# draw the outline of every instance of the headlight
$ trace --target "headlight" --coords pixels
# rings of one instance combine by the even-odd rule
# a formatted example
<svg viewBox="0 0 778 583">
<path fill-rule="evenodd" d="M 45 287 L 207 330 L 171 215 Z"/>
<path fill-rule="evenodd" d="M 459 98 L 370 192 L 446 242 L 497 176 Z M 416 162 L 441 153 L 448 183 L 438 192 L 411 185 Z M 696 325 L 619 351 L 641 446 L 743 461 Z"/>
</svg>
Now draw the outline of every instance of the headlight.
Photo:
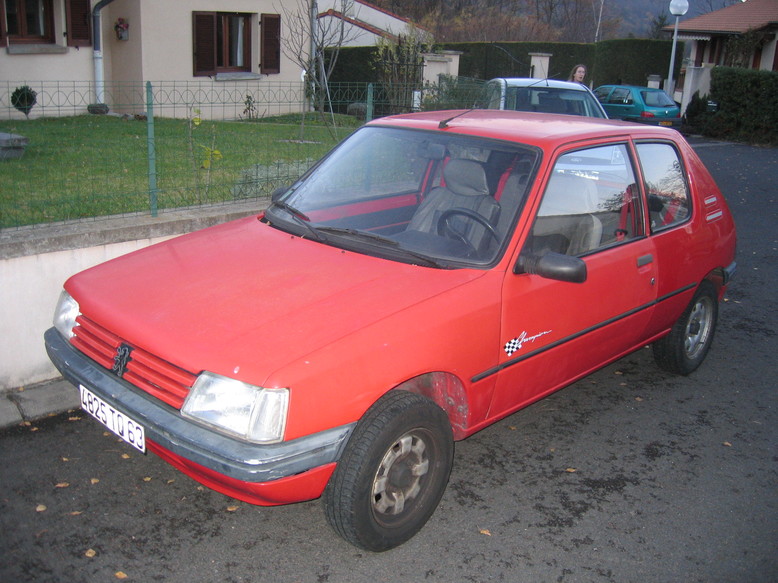
<svg viewBox="0 0 778 583">
<path fill-rule="evenodd" d="M 232 379 L 211 373 L 205 372 L 197 378 L 181 410 L 182 414 L 213 426 L 222 431 L 253 442 L 262 443 L 272 443 L 281 441 L 283 437 L 288 409 L 289 395 L 288 389 L 268 389 L 254 386 Z"/>
<path fill-rule="evenodd" d="M 80 312 L 79 304 L 71 297 L 69 293 L 63 290 L 60 295 L 58 303 L 56 307 L 53 322 L 55 328 L 67 339 L 74 337 L 73 329 L 76 325 L 76 319 Z"/>
</svg>

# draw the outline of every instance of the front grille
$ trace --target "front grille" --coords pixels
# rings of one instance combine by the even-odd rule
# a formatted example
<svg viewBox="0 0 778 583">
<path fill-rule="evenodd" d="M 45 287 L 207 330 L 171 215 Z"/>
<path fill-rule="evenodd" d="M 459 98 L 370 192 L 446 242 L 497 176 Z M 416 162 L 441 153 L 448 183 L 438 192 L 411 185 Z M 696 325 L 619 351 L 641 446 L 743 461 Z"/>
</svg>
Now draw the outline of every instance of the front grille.
<svg viewBox="0 0 778 583">
<path fill-rule="evenodd" d="M 132 352 L 122 375 L 123 379 L 175 408 L 180 409 L 197 376 L 159 358 L 148 352 L 127 343 L 121 338 L 80 314 L 77 319 L 77 325 L 73 330 L 75 335 L 70 342 L 79 350 L 108 370 L 112 370 L 119 347 L 125 345 L 132 347 Z"/>
</svg>

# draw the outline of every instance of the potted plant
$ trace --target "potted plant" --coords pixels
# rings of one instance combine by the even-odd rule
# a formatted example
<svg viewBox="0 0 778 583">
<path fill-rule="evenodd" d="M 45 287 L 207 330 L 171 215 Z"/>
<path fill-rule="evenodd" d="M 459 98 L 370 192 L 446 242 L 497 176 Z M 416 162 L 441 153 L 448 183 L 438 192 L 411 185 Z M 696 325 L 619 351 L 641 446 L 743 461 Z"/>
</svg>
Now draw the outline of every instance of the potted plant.
<svg viewBox="0 0 778 583">
<path fill-rule="evenodd" d="M 128 40 L 129 36 L 129 25 L 128 21 L 124 18 L 119 17 L 116 21 L 114 27 L 115 32 L 118 40 Z"/>
</svg>

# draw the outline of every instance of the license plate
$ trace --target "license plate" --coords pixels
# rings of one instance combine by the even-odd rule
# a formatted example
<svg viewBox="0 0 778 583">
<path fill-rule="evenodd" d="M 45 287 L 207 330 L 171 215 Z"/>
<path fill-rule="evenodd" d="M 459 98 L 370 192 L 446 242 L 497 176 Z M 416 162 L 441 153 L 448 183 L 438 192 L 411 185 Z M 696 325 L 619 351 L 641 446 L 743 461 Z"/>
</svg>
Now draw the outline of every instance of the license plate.
<svg viewBox="0 0 778 583">
<path fill-rule="evenodd" d="M 660 120 L 659 125 L 664 126 L 672 126 L 672 122 L 668 121 L 661 121 Z"/>
<path fill-rule="evenodd" d="M 128 416 L 109 404 L 82 385 L 79 385 L 80 393 L 81 407 L 111 431 L 133 447 L 144 453 L 146 452 L 145 435 L 144 427 Z"/>
</svg>

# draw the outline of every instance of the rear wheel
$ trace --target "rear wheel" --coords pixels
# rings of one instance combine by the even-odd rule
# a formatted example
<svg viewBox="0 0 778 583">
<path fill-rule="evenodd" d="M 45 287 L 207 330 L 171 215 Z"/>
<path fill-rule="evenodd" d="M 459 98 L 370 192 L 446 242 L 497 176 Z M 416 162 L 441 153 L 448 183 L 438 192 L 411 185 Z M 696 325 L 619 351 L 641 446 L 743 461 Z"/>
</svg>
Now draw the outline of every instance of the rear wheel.
<svg viewBox="0 0 778 583">
<path fill-rule="evenodd" d="M 345 540 L 359 547 L 378 552 L 393 548 L 408 540 L 421 529 L 433 513 L 443 495 L 451 470 L 453 455 L 453 437 L 447 414 L 432 401 L 420 395 L 403 391 L 393 391 L 384 396 L 369 409 L 354 431 L 323 496 L 325 513 L 330 524 Z"/>
<path fill-rule="evenodd" d="M 701 365 L 707 354 L 713 341 L 718 314 L 718 300 L 715 288 L 710 282 L 704 281 L 698 289 L 689 305 L 674 326 L 669 334 L 654 343 L 652 347 L 655 360 L 660 367 L 670 372 L 677 374 L 688 375 Z"/>
</svg>

